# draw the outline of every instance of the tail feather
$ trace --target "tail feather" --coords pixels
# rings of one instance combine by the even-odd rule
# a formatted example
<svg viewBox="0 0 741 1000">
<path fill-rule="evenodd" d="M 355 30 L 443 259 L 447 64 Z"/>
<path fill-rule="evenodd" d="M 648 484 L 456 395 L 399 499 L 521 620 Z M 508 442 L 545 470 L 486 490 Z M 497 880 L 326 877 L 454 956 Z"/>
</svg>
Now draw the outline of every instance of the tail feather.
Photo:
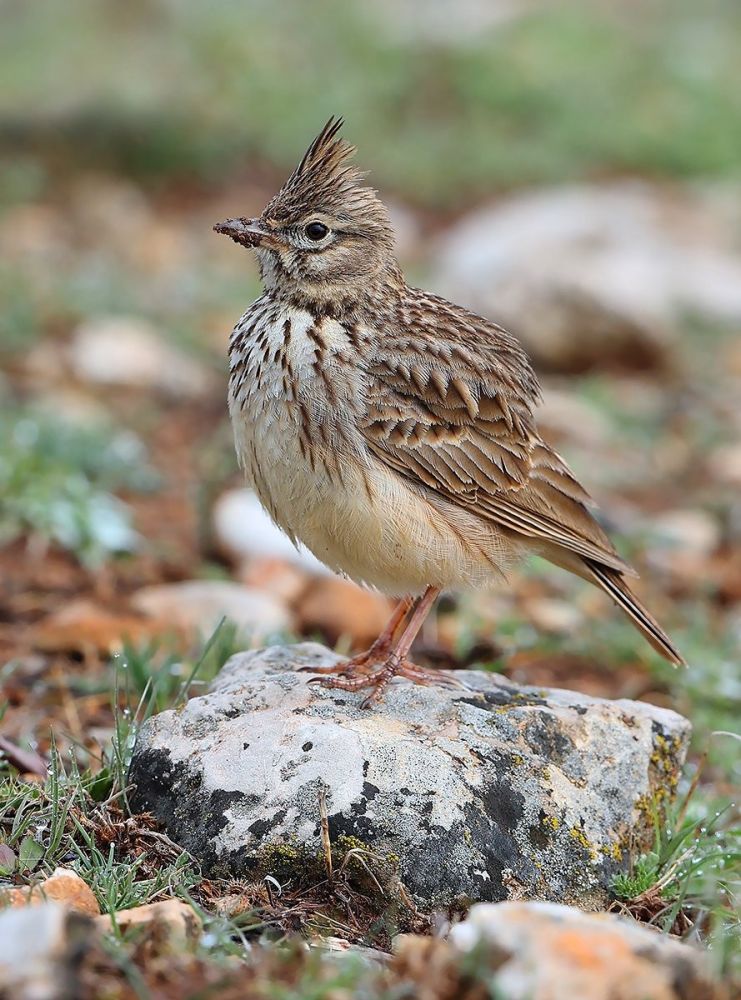
<svg viewBox="0 0 741 1000">
<path fill-rule="evenodd" d="M 653 648 L 673 664 L 686 666 L 686 661 L 650 613 L 631 590 L 619 572 L 589 559 L 583 561 L 594 580 L 632 620 L 634 624 Z"/>
</svg>

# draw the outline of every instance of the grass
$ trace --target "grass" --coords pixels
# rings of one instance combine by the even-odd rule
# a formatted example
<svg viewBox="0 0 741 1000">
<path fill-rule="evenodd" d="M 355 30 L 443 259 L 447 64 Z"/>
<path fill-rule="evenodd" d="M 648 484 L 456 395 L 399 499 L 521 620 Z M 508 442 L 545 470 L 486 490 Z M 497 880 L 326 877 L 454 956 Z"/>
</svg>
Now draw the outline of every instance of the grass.
<svg viewBox="0 0 741 1000">
<path fill-rule="evenodd" d="M 0 542 L 4 544 L 26 535 L 29 545 L 37 549 L 53 542 L 91 564 L 99 564 L 110 554 L 135 550 L 138 543 L 127 506 L 112 493 L 116 489 L 150 489 L 156 481 L 153 471 L 147 467 L 143 445 L 131 434 L 101 427 L 66 422 L 41 409 L 19 409 L 9 406 L 0 413 Z"/>
<path fill-rule="evenodd" d="M 310 6 L 291 0 L 278 10 L 264 3 L 245 7 L 223 0 L 205 6 L 192 0 L 167 7 L 142 5 L 126 12 L 89 0 L 72 0 L 61 9 L 52 2 L 12 6 L 0 44 L 0 132 L 11 155 L 4 198 L 12 200 L 38 189 L 62 161 L 83 155 L 86 161 L 161 180 L 174 173 L 213 180 L 245 162 L 270 162 L 283 171 L 293 166 L 300 147 L 331 113 L 343 113 L 379 183 L 416 203 L 452 206 L 502 186 L 562 181 L 609 172 L 664 174 L 675 176 L 739 175 L 741 137 L 734 125 L 741 111 L 741 12 L 733 0 L 713 0 L 701 9 L 687 0 L 643 5 L 637 18 L 607 5 L 541 4 L 493 30 L 480 31 L 463 41 L 406 35 L 366 5 L 328 0 Z"/>
<path fill-rule="evenodd" d="M 629 871 L 615 876 L 613 890 L 619 902 L 615 908 L 662 929 L 692 939 L 705 941 L 718 974 L 741 974 L 741 831 L 737 826 L 733 806 L 708 814 L 702 802 L 693 802 L 700 776 L 699 768 L 682 803 L 668 807 L 657 803 L 653 807 L 655 836 L 652 851 L 632 859 Z"/>
<path fill-rule="evenodd" d="M 195 687 L 204 685 L 213 680 L 230 656 L 244 648 L 244 642 L 240 640 L 238 627 L 232 622 L 223 619 L 205 643 L 201 652 L 190 661 L 182 656 L 182 651 L 157 638 L 139 644 L 125 643 L 120 654 L 116 654 L 111 665 L 116 674 L 115 687 L 122 690 L 126 704 L 137 704 L 138 719 L 146 719 L 153 713 L 180 706 L 192 694 Z"/>
</svg>

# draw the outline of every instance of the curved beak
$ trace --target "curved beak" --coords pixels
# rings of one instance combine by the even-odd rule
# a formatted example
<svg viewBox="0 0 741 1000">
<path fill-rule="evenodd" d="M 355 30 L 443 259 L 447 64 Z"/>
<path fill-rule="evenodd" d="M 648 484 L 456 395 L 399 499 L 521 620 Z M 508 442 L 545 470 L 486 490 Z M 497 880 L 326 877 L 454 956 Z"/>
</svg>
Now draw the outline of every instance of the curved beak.
<svg viewBox="0 0 741 1000">
<path fill-rule="evenodd" d="M 265 238 L 270 235 L 259 219 L 234 218 L 218 223 L 213 226 L 214 231 L 228 236 L 237 243 L 248 248 L 253 248 L 261 245 Z"/>
</svg>

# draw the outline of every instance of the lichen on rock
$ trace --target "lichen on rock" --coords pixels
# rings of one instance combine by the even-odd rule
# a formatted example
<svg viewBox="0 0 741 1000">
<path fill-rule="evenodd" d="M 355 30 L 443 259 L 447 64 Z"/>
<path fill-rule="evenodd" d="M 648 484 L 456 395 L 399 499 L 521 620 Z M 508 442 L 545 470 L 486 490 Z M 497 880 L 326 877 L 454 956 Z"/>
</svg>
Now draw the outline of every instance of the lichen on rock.
<svg viewBox="0 0 741 1000">
<path fill-rule="evenodd" d="M 360 695 L 309 685 L 300 668 L 333 664 L 338 655 L 314 643 L 242 653 L 232 657 L 206 695 L 192 699 L 182 710 L 160 713 L 142 728 L 131 765 L 135 807 L 153 812 L 173 837 L 201 861 L 207 874 L 239 877 L 269 874 L 296 882 L 321 861 L 320 790 L 325 792 L 331 842 L 352 837 L 380 858 L 394 859 L 400 877 L 421 907 L 456 906 L 479 900 L 550 899 L 595 909 L 605 904 L 613 876 L 627 865 L 625 847 L 650 837 L 651 820 L 644 803 L 673 793 L 689 737 L 689 723 L 675 713 L 643 703 L 595 699 L 567 691 L 520 687 L 498 676 L 478 671 L 459 672 L 466 689 L 396 683 L 373 712 L 360 709 Z"/>
</svg>

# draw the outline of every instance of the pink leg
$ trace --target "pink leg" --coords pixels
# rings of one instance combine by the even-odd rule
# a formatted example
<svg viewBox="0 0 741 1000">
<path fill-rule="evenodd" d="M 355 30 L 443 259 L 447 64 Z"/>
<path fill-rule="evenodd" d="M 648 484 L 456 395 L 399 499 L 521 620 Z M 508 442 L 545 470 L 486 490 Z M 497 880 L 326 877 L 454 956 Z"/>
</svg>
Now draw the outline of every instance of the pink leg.
<svg viewBox="0 0 741 1000">
<path fill-rule="evenodd" d="M 300 668 L 304 671 L 326 675 L 339 674 L 347 675 L 361 673 L 367 668 L 371 668 L 385 662 L 395 643 L 401 634 L 405 622 L 410 611 L 417 605 L 421 598 L 414 598 L 407 596 L 400 600 L 387 624 L 382 632 L 369 649 L 357 655 L 349 660 L 333 666 L 320 668 L 308 667 Z"/>
<path fill-rule="evenodd" d="M 332 671 L 343 676 L 315 678 L 311 681 L 329 687 L 352 691 L 369 688 L 370 692 L 361 705 L 365 708 L 369 707 L 379 699 L 394 676 L 403 676 L 415 683 L 423 684 L 444 683 L 457 683 L 439 671 L 427 671 L 410 662 L 406 657 L 413 642 L 439 593 L 439 589 L 429 586 L 422 596 L 409 604 L 404 615 L 400 614 L 391 631 L 387 628 L 382 637 L 386 643 L 377 651 L 384 656 L 373 655 L 372 662 L 379 665 L 374 670 L 368 670 L 369 662 L 368 657 L 375 649 L 376 644 L 366 653 Z M 401 630 L 401 624 L 405 617 L 405 624 Z M 391 637 L 390 641 L 386 636 L 386 631 Z"/>
</svg>

